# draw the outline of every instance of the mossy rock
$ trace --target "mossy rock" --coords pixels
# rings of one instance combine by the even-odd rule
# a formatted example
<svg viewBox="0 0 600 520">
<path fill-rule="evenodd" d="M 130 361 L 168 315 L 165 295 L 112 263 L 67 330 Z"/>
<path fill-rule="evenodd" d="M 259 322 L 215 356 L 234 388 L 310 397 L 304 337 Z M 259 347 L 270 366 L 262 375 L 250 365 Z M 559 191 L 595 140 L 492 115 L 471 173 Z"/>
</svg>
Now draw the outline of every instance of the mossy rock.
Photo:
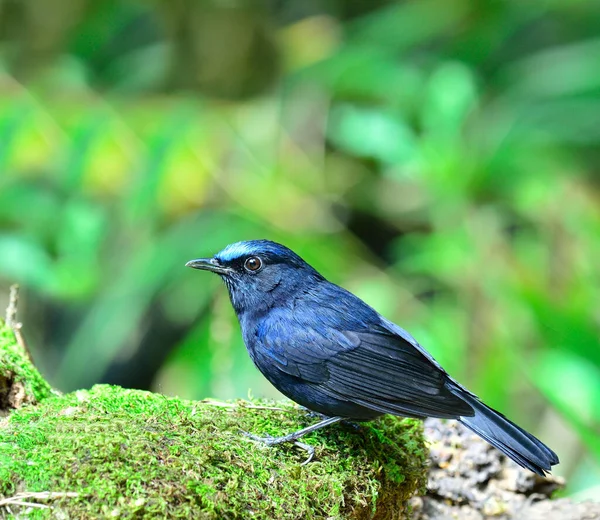
<svg viewBox="0 0 600 520">
<path fill-rule="evenodd" d="M 22 393 L 19 402 L 9 403 L 8 410 L 22 405 L 0 421 L 0 517 L 37 518 L 192 518 L 219 519 L 402 518 L 408 498 L 425 485 L 426 450 L 420 421 L 388 417 L 361 425 L 337 424 L 302 439 L 316 448 L 315 460 L 303 466 L 307 453 L 290 444 L 272 448 L 257 445 L 241 434 L 242 430 L 265 435 L 282 435 L 309 425 L 317 420 L 292 403 L 278 403 L 238 401 L 230 403 L 188 401 L 147 392 L 104 385 L 62 396 L 52 390 L 19 347 L 11 330 L 0 323 L 0 377 Z"/>
<path fill-rule="evenodd" d="M 307 454 L 291 444 L 268 449 L 240 435 L 242 430 L 263 434 L 281 435 L 306 426 L 316 420 L 294 404 L 237 401 L 233 403 L 193 402 L 142 391 L 99 385 L 89 390 L 48 398 L 36 406 L 27 406 L 12 413 L 0 423 L 0 497 L 13 497 L 19 493 L 38 492 L 78 493 L 74 496 L 57 495 L 41 502 L 51 507 L 31 510 L 27 518 L 250 518 L 262 519 L 359 518 L 400 518 L 405 510 L 407 499 L 425 485 L 426 453 L 420 421 L 388 417 L 361 425 L 339 424 L 307 436 L 305 442 L 316 446 L 316 457 L 309 465 L 301 466 Z M 11 511 L 22 514 L 28 507 L 9 502 Z M 33 501 L 35 496 L 20 501 Z"/>
</svg>

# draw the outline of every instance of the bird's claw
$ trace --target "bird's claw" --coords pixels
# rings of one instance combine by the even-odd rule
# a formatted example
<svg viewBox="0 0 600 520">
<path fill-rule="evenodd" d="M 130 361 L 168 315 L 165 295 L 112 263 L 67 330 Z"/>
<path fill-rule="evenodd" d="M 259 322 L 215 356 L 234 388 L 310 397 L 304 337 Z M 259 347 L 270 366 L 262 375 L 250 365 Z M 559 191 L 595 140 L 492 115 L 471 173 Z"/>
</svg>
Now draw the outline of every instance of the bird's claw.
<svg viewBox="0 0 600 520">
<path fill-rule="evenodd" d="M 315 448 L 312 446 L 295 440 L 294 445 L 295 445 L 300 448 L 305 450 L 308 454 L 308 456 L 306 460 L 299 465 L 304 466 L 310 463 L 314 457 L 315 453 Z"/>
</svg>

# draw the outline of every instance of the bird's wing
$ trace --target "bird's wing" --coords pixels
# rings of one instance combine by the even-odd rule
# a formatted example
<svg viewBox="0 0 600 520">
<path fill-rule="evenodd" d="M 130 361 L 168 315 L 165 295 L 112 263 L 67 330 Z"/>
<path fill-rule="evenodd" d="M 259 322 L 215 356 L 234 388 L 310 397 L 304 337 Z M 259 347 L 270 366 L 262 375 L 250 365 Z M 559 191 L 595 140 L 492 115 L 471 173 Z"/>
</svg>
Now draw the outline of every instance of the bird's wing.
<svg viewBox="0 0 600 520">
<path fill-rule="evenodd" d="M 400 336 L 387 333 L 382 329 L 378 331 L 345 333 L 355 335 L 359 344 L 354 348 L 340 352 L 326 361 L 330 379 L 321 384 L 331 395 L 351 397 L 352 401 L 368 408 L 382 412 L 414 416 L 454 417 L 474 414 L 471 406 L 448 390 L 446 385 L 448 378 L 446 372 L 421 353 L 420 350 Z"/>
<path fill-rule="evenodd" d="M 350 309 L 344 309 L 344 301 L 339 301 L 334 305 L 321 305 L 295 312 L 291 324 L 289 315 L 271 321 L 268 334 L 261 334 L 269 361 L 281 371 L 318 386 L 324 392 L 334 397 L 352 402 L 380 412 L 420 417 L 426 416 L 445 417 L 469 416 L 474 414 L 471 406 L 447 389 L 449 377 L 439 364 L 406 332 L 382 318 L 357 298 Z"/>
</svg>

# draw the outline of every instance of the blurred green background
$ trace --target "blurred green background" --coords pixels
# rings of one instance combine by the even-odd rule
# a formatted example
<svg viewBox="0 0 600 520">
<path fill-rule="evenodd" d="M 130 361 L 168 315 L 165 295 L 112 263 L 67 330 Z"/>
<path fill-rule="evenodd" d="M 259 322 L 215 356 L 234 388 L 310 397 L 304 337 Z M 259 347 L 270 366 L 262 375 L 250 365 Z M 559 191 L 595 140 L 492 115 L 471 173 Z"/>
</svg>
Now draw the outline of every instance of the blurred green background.
<svg viewBox="0 0 600 520">
<path fill-rule="evenodd" d="M 56 387 L 68 391 L 103 381 L 198 399 L 277 395 L 249 361 L 224 288 L 217 277 L 183 268 L 187 259 L 212 255 L 232 241 L 267 237 L 292 247 L 331 280 L 350 289 L 417 337 L 457 379 L 556 449 L 562 461 L 557 472 L 570 478 L 569 494 L 600 497 L 600 2 L 578 0 L 515 1 L 415 0 L 402 2 L 355 0 L 196 1 L 192 0 L 1 0 L 0 5 L 0 293 L 4 302 L 10 282 L 23 285 L 20 316 L 37 365 Z"/>
</svg>

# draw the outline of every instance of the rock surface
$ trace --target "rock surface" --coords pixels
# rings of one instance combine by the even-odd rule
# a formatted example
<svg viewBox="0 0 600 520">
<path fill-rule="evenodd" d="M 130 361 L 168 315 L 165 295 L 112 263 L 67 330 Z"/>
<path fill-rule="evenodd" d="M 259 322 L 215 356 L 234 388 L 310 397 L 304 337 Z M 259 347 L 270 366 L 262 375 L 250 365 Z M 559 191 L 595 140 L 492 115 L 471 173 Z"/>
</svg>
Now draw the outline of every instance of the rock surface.
<svg viewBox="0 0 600 520">
<path fill-rule="evenodd" d="M 456 421 L 445 422 L 437 419 L 429 419 L 425 421 L 425 437 L 431 442 L 430 454 L 431 466 L 429 471 L 426 495 L 412 499 L 414 520 L 481 520 L 491 518 L 499 520 L 519 519 L 536 520 L 600 520 L 600 503 L 575 503 L 568 499 L 549 500 L 552 493 L 564 486 L 564 481 L 558 477 L 550 476 L 543 478 L 519 467 Z"/>
</svg>

